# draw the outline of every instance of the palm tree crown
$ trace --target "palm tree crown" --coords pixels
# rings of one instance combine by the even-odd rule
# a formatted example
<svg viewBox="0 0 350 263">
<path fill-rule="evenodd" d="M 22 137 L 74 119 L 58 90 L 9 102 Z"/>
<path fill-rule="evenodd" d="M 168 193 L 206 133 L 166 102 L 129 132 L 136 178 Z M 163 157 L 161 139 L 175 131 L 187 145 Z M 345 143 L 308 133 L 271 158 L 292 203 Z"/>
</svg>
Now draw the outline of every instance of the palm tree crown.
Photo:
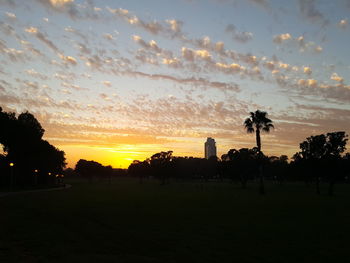
<svg viewBox="0 0 350 263">
<path fill-rule="evenodd" d="M 250 112 L 250 117 L 245 120 L 244 123 L 245 128 L 249 134 L 250 133 L 256 132 L 256 139 L 258 151 L 259 153 L 261 150 L 261 145 L 260 132 L 261 130 L 267 132 L 269 132 L 271 128 L 274 128 L 274 126 L 269 118 L 267 118 L 267 112 L 266 112 L 258 110 L 254 112 Z"/>
</svg>

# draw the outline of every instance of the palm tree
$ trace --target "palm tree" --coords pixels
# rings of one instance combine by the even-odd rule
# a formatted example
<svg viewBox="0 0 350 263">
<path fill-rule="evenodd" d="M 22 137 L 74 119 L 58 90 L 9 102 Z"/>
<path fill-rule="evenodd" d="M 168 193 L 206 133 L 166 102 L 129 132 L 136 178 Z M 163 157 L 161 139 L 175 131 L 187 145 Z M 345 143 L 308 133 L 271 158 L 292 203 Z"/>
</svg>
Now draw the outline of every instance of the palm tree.
<svg viewBox="0 0 350 263">
<path fill-rule="evenodd" d="M 267 112 L 263 112 L 263 111 L 258 110 L 254 112 L 250 112 L 250 118 L 247 118 L 244 122 L 245 129 L 246 129 L 248 133 L 253 133 L 255 130 L 256 136 L 256 140 L 259 159 L 260 163 L 259 167 L 260 183 L 260 194 L 265 194 L 264 186 L 263 169 L 263 159 L 264 155 L 261 151 L 261 143 L 260 132 L 262 131 L 269 132 L 271 128 L 275 128 L 274 127 L 271 120 L 267 117 Z"/>
<path fill-rule="evenodd" d="M 261 143 L 260 132 L 262 131 L 269 132 L 271 128 L 274 128 L 274 126 L 269 118 L 267 118 L 267 112 L 266 112 L 258 110 L 254 112 L 250 112 L 250 117 L 245 120 L 244 123 L 245 128 L 249 134 L 255 132 L 256 134 L 256 141 L 259 154 L 261 151 Z"/>
</svg>

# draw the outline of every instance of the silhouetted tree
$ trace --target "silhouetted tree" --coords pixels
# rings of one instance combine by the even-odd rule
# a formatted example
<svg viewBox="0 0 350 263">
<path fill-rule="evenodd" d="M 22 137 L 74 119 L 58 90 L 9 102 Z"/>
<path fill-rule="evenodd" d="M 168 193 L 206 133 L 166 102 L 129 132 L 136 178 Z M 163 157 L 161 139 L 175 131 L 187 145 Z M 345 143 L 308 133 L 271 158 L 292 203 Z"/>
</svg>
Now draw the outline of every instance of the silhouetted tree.
<svg viewBox="0 0 350 263">
<path fill-rule="evenodd" d="M 77 174 L 74 169 L 70 168 L 66 168 L 68 169 L 64 169 L 62 173 L 64 176 L 64 177 L 73 178 L 77 176 Z"/>
<path fill-rule="evenodd" d="M 135 160 L 129 165 L 128 170 L 128 174 L 131 176 L 139 177 L 140 183 L 142 183 L 144 179 L 150 175 L 150 166 L 149 159 L 147 159 L 144 161 Z"/>
<path fill-rule="evenodd" d="M 15 113 L 3 112 L 0 106 L 0 142 L 3 146 L 3 150 L 5 153 L 7 163 L 14 163 L 11 173 L 15 178 L 14 182 L 21 184 L 31 184 L 39 178 L 39 182 L 45 183 L 54 182 L 53 178 L 57 174 L 62 172 L 65 162 L 64 152 L 59 150 L 46 141 L 42 140 L 44 130 L 38 120 L 31 113 L 27 112 L 21 113 L 17 119 Z"/>
<path fill-rule="evenodd" d="M 229 150 L 225 157 L 226 162 L 229 166 L 230 173 L 231 177 L 231 181 L 236 179 L 239 180 L 241 184 L 243 189 L 247 187 L 247 183 L 249 179 L 253 179 L 258 173 L 259 163 L 258 152 L 256 147 L 252 149 L 244 148 L 239 150 L 233 149 Z"/>
<path fill-rule="evenodd" d="M 156 178 L 160 179 L 162 185 L 164 185 L 169 177 L 169 173 L 171 172 L 171 168 L 172 156 L 173 151 L 168 151 L 166 152 L 160 152 L 155 154 L 151 156 L 150 161 L 150 165 L 152 172 Z"/>
<path fill-rule="evenodd" d="M 245 120 L 244 123 L 245 128 L 248 133 L 252 133 L 255 132 L 256 134 L 256 138 L 257 148 L 258 152 L 261 152 L 261 140 L 260 135 L 261 131 L 269 132 L 271 128 L 274 128 L 274 126 L 269 118 L 267 118 L 268 113 L 258 110 L 254 112 L 250 112 L 250 117 Z"/>
<path fill-rule="evenodd" d="M 267 175 L 276 183 L 281 184 L 282 182 L 285 178 L 288 167 L 288 156 L 284 155 L 279 156 L 281 157 L 273 156 L 268 157 L 268 162 L 267 162 L 265 170 Z"/>
<path fill-rule="evenodd" d="M 248 118 L 244 121 L 244 125 L 248 133 L 252 133 L 255 132 L 256 134 L 256 138 L 257 148 L 260 158 L 263 159 L 263 155 L 261 151 L 261 140 L 260 135 L 261 131 L 269 132 L 271 128 L 274 128 L 274 126 L 269 118 L 267 118 L 267 113 L 263 111 L 258 110 L 254 112 L 250 112 L 250 117 Z M 259 168 L 260 178 L 260 194 L 265 194 L 264 181 L 263 171 L 263 167 L 262 164 Z"/>
<path fill-rule="evenodd" d="M 320 179 L 323 177 L 329 181 L 329 189 L 328 191 L 329 195 L 333 195 L 334 185 L 340 174 L 341 158 L 341 154 L 346 150 L 347 136 L 345 132 L 341 131 L 339 132 L 335 132 L 308 137 L 307 139 L 300 144 L 301 151 L 295 154 L 293 158 L 296 163 L 303 166 L 306 176 L 315 178 L 316 184 L 316 190 L 317 194 L 320 194 Z"/>
<path fill-rule="evenodd" d="M 327 140 L 326 147 L 327 149 L 326 154 L 326 158 L 329 164 L 328 167 L 327 175 L 329 182 L 329 187 L 328 194 L 333 196 L 334 192 L 334 185 L 341 174 L 341 163 L 342 165 L 341 155 L 346 149 L 347 137 L 348 137 L 346 133 L 342 131 L 327 133 Z"/>
</svg>

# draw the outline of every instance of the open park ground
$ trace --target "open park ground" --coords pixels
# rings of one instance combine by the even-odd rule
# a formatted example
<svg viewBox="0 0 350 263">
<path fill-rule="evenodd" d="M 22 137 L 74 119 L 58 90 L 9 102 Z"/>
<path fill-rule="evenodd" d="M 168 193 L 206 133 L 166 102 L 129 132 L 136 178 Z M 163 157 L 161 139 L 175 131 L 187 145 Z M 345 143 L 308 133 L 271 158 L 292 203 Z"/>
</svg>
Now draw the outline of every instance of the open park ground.
<svg viewBox="0 0 350 263">
<path fill-rule="evenodd" d="M 180 262 L 309 262 L 349 262 L 350 252 L 350 185 L 336 185 L 335 196 L 326 195 L 327 190 L 324 184 L 323 195 L 317 196 L 313 186 L 308 187 L 301 183 L 289 183 L 282 185 L 267 184 L 265 197 L 258 194 L 258 186 L 253 183 L 248 184 L 248 189 L 241 189 L 239 184 L 221 183 L 183 183 L 175 182 L 162 186 L 156 181 L 146 181 L 141 185 L 137 179 L 117 178 L 111 182 L 96 182 L 92 183 L 82 180 L 66 181 L 73 186 L 67 190 L 21 194 L 0 197 L 0 262 L 159 262 L 163 263 Z"/>
</svg>

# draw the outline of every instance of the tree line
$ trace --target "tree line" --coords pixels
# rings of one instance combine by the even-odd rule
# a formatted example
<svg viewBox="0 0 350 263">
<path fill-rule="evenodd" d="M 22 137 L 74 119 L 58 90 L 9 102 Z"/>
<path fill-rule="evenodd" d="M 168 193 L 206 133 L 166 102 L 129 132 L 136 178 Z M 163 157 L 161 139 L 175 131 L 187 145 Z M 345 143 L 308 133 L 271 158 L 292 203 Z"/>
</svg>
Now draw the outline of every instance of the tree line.
<svg viewBox="0 0 350 263">
<path fill-rule="evenodd" d="M 256 141 L 257 146 L 252 148 L 230 149 L 227 153 L 222 155 L 220 159 L 214 156 L 208 159 L 189 157 L 177 157 L 172 155 L 173 151 L 163 151 L 155 154 L 143 161 L 136 160 L 131 163 L 128 169 L 128 174 L 139 178 L 141 183 L 146 178 L 153 177 L 159 179 L 161 184 L 165 184 L 172 178 L 179 180 L 200 180 L 204 181 L 217 180 L 222 181 L 227 180 L 241 184 L 242 188 L 246 188 L 249 181 L 255 181 L 259 182 L 259 190 L 260 194 L 265 194 L 265 188 L 264 181 L 267 180 L 277 184 L 281 184 L 286 181 L 303 181 L 307 184 L 315 183 L 316 189 L 316 193 L 320 195 L 320 182 L 329 183 L 328 194 L 333 196 L 334 190 L 334 186 L 336 182 L 349 182 L 350 166 L 350 153 L 343 155 L 346 148 L 347 139 L 348 135 L 342 131 L 312 136 L 300 143 L 300 151 L 293 156 L 290 163 L 286 155 L 276 156 L 267 156 L 262 151 L 261 132 L 268 132 L 275 127 L 265 112 L 258 110 L 250 113 L 250 117 L 245 120 L 243 124 L 248 133 L 255 133 Z"/>
<path fill-rule="evenodd" d="M 0 186 L 16 186 L 38 184 L 54 184 L 62 174 L 65 164 L 65 153 L 54 146 L 42 138 L 45 131 L 37 119 L 32 114 L 27 111 L 22 113 L 17 116 L 14 112 L 4 112 L 0 106 L 0 143 L 3 148 L 3 154 L 0 154 Z"/>
<path fill-rule="evenodd" d="M 74 170 L 72 169 L 67 169 L 65 172 L 66 175 L 71 176 L 80 176 L 84 178 L 89 180 L 91 182 L 96 179 L 97 180 L 101 181 L 102 180 L 106 180 L 110 181 L 113 177 L 124 176 L 126 171 L 124 170 L 126 169 L 119 169 L 113 168 L 109 165 L 105 166 L 95 161 L 89 161 L 84 159 L 80 159 L 77 163 Z"/>
</svg>

